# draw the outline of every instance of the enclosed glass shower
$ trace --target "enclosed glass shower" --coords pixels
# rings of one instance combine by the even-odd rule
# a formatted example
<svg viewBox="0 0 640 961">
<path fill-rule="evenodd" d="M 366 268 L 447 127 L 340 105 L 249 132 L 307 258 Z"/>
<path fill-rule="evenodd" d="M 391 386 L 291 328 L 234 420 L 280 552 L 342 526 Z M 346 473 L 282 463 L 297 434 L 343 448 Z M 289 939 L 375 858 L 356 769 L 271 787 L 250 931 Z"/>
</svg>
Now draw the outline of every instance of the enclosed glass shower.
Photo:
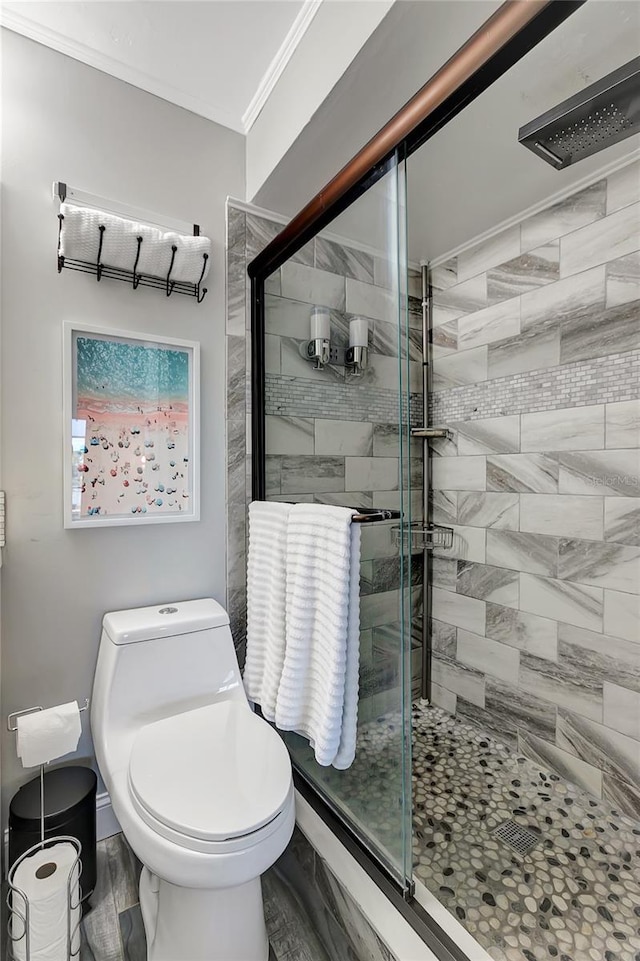
<svg viewBox="0 0 640 961">
<path fill-rule="evenodd" d="M 267 278 L 264 289 L 264 493 L 267 498 L 356 507 L 362 521 L 360 699 L 357 759 L 347 771 L 319 767 L 307 742 L 292 733 L 285 736 L 299 773 L 410 897 L 431 912 L 435 900 L 451 914 L 446 931 L 471 957 L 501 961 L 637 961 L 640 956 L 640 415 L 640 168 L 638 136 L 607 140 L 565 170 L 518 144 L 518 129 L 563 113 L 558 102 L 632 60 L 639 7 L 616 1 L 584 5 L 415 151 L 398 152 L 364 185 L 357 199 Z"/>
<path fill-rule="evenodd" d="M 411 881 L 411 746 L 412 624 L 422 605 L 421 559 L 402 549 L 416 495 L 421 489 L 420 462 L 411 459 L 410 426 L 421 419 L 420 315 L 412 312 L 407 287 L 405 195 L 405 166 L 394 157 L 378 183 L 265 281 L 265 498 L 355 507 L 361 527 L 360 624 L 360 685 L 358 747 L 355 763 L 346 771 L 318 766 L 307 741 L 295 734 L 284 735 L 299 771 L 350 824 L 361 840 L 405 888 Z"/>
</svg>

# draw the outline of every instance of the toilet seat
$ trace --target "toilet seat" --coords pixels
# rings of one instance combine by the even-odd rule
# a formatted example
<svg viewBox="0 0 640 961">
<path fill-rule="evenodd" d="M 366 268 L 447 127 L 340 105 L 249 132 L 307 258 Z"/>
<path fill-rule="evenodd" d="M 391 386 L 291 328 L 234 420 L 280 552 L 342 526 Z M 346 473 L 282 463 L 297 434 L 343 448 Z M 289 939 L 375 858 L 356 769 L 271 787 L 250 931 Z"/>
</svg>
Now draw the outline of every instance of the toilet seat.
<svg viewBox="0 0 640 961">
<path fill-rule="evenodd" d="M 291 765 L 287 749 L 278 735 L 264 720 L 253 714 L 246 703 L 223 701 L 154 722 L 141 729 L 132 746 L 128 775 L 129 790 L 135 807 L 142 818 L 159 833 L 183 846 L 202 851 L 217 848 L 229 851 L 249 846 L 278 828 L 281 815 L 292 799 Z"/>
</svg>

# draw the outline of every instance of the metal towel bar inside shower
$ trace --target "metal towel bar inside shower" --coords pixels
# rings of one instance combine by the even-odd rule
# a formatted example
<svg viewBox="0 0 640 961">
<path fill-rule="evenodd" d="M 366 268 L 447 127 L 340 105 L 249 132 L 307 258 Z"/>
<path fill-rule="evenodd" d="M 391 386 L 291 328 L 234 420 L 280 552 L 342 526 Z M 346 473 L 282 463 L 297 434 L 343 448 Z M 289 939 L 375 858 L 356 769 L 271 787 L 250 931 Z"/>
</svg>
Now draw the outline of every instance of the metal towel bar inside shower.
<svg viewBox="0 0 640 961">
<path fill-rule="evenodd" d="M 370 508 L 350 508 L 357 511 L 352 517 L 352 523 L 370 523 L 401 519 L 403 514 L 398 510 Z M 292 504 L 297 502 L 286 502 Z"/>
</svg>

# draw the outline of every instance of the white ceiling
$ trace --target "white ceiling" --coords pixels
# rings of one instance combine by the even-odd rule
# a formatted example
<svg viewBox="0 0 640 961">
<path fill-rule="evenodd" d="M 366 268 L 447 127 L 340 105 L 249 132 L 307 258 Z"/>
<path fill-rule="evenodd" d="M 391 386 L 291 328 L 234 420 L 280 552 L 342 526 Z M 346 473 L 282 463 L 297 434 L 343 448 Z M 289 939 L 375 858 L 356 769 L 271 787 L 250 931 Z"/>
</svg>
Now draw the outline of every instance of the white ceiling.
<svg viewBox="0 0 640 961">
<path fill-rule="evenodd" d="M 2 24 L 35 40 L 236 131 L 246 134 L 318 9 L 321 0 L 143 0 L 74 0 L 70 2 L 28 0 L 2 3 Z"/>
</svg>

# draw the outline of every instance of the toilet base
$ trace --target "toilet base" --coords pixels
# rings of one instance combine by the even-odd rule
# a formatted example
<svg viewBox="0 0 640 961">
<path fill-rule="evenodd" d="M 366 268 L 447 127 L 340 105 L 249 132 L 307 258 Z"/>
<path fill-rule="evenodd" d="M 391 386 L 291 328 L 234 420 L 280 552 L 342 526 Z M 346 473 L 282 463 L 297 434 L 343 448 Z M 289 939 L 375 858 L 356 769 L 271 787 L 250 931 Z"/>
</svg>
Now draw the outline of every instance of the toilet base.
<svg viewBox="0 0 640 961">
<path fill-rule="evenodd" d="M 204 889 L 180 887 L 158 878 L 144 866 L 140 880 L 140 903 L 147 941 L 147 961 L 268 961 L 269 947 L 265 924 L 260 877 L 233 888 Z"/>
</svg>

